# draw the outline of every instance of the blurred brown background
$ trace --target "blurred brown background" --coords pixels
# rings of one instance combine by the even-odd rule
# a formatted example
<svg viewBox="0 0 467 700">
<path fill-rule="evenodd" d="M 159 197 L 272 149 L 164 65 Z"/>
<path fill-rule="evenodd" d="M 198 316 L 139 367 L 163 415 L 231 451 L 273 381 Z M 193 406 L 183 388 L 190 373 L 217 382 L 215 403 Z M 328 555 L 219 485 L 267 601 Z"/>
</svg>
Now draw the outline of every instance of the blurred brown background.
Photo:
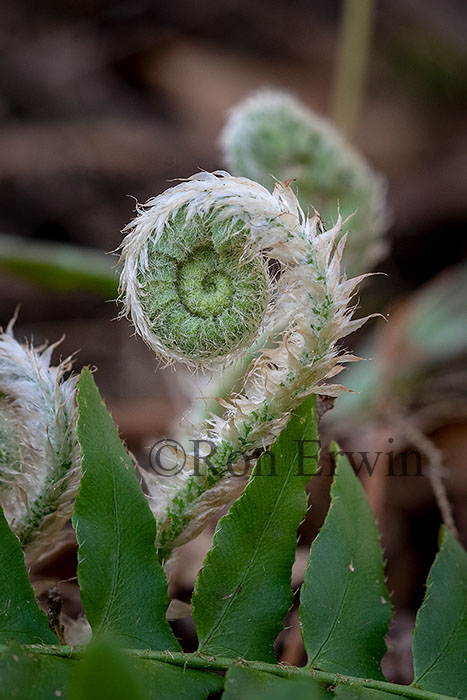
<svg viewBox="0 0 467 700">
<path fill-rule="evenodd" d="M 120 230 L 133 216 L 135 203 L 161 192 L 172 178 L 187 177 L 200 168 L 212 170 L 223 166 L 217 140 L 228 110 L 251 91 L 260 87 L 287 88 L 320 113 L 329 115 L 332 98 L 341 5 L 337 0 L 183 0 L 173 3 L 145 0 L 6 3 L 1 7 L 0 40 L 0 233 L 45 241 L 66 242 L 112 252 L 121 242 Z M 367 85 L 353 142 L 388 180 L 391 222 L 388 257 L 377 266 L 389 276 L 372 278 L 361 294 L 363 310 L 400 314 L 385 330 L 385 346 L 393 349 L 386 362 L 397 364 L 406 349 L 400 344 L 398 318 L 422 285 L 466 257 L 467 183 L 467 46 L 467 6 L 464 0 L 382 0 L 376 3 Z M 2 272 L 0 283 L 0 324 L 6 325 L 19 301 L 22 305 L 16 328 L 19 337 L 32 336 L 37 343 L 65 336 L 60 352 L 63 356 L 80 349 L 74 366 L 97 365 L 96 379 L 128 444 L 145 466 L 150 444 L 173 429 L 173 421 L 187 409 L 191 385 L 184 372 L 157 371 L 152 357 L 125 320 L 117 321 L 118 305 L 98 293 L 51 290 Z M 423 581 L 434 554 L 440 517 L 428 478 L 380 480 L 367 486 L 382 529 L 388 560 L 389 584 L 397 612 L 387 670 L 393 680 L 407 681 L 412 618 L 423 594 Z M 417 425 L 444 451 L 446 483 L 462 539 L 467 544 L 465 405 L 466 385 L 457 383 L 456 404 L 447 402 L 444 418 Z M 386 449 L 395 427 L 373 422 L 371 414 L 357 429 L 339 425 L 342 443 L 350 449 Z M 172 593 L 185 601 L 209 538 L 202 538 L 186 551 L 173 575 Z M 313 490 L 313 511 L 303 531 L 302 543 L 309 542 L 324 517 L 329 480 L 323 478 Z M 37 573 L 55 580 L 73 576 L 74 554 L 72 547 Z M 292 612 L 290 629 L 280 640 L 281 659 L 300 664 L 302 656 Z M 188 649 L 194 640 L 187 620 L 176 623 Z M 64 584 L 72 615 L 78 612 L 78 601 L 72 584 Z M 465 367 L 465 353 L 459 352 L 442 371 Z M 370 323 L 367 333 L 380 333 L 381 319 Z M 417 389 L 418 409 L 428 404 Z M 300 584 L 300 559 L 294 583 Z M 350 339 L 351 347 L 363 339 Z"/>
</svg>

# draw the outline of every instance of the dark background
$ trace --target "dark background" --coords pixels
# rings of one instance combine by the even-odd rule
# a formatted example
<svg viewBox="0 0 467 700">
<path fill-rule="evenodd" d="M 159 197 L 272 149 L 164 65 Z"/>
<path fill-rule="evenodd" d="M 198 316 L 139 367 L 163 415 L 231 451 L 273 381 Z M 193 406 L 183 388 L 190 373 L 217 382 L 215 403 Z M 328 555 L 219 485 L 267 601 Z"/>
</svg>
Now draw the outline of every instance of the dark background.
<svg viewBox="0 0 467 700">
<path fill-rule="evenodd" d="M 174 3 L 145 0 L 52 2 L 2 2 L 0 30 L 0 233 L 36 240 L 66 242 L 111 251 L 121 243 L 121 230 L 134 214 L 134 204 L 162 191 L 172 178 L 187 177 L 200 168 L 212 170 L 223 166 L 217 138 L 230 108 L 251 91 L 260 87 L 288 88 L 323 116 L 330 112 L 338 37 L 340 2 L 331 0 L 184 0 Z M 362 292 L 362 305 L 370 311 L 387 311 L 409 302 L 412 294 L 431 278 L 466 257 L 467 181 L 467 121 L 464 114 L 467 95 L 467 5 L 464 0 L 385 0 L 377 3 L 366 90 L 353 142 L 388 180 L 391 221 L 388 256 L 377 266 L 389 276 L 374 278 Z M 96 293 L 52 291 L 5 274 L 0 279 L 0 324 L 5 325 L 21 301 L 17 335 L 32 337 L 37 343 L 65 336 L 61 349 L 62 356 L 79 349 L 74 366 L 97 365 L 96 379 L 129 446 L 145 464 L 148 447 L 163 434 L 167 434 L 190 401 L 191 381 L 184 372 L 158 371 L 151 353 L 133 335 L 127 320 L 116 321 L 118 305 Z M 394 679 L 408 680 L 408 649 L 413 615 L 423 593 L 423 581 L 435 550 L 439 515 L 426 478 L 422 485 L 390 485 L 384 508 L 378 512 L 397 612 L 392 655 L 386 667 Z M 447 452 L 448 483 L 464 542 L 467 531 L 464 422 L 450 415 L 434 436 Z M 208 540 L 193 545 L 174 574 L 173 594 L 185 599 Z M 58 579 L 73 574 L 73 547 L 38 574 Z M 326 509 L 325 484 L 316 491 L 314 515 L 303 538 L 310 539 Z M 298 664 L 302 653 L 293 630 L 280 642 L 282 658 Z M 188 649 L 192 640 L 188 623 L 178 623 Z"/>
</svg>

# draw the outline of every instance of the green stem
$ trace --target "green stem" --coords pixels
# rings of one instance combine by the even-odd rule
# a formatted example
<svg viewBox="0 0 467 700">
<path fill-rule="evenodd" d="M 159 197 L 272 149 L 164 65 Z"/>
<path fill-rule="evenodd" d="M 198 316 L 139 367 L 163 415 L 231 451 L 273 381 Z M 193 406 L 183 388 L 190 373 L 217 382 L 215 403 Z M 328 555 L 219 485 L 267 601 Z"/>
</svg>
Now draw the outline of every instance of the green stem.
<svg viewBox="0 0 467 700">
<path fill-rule="evenodd" d="M 264 334 L 246 354 L 224 370 L 219 381 L 209 388 L 209 393 L 213 395 L 213 398 L 207 398 L 204 403 L 199 400 L 196 409 L 190 419 L 194 425 L 199 425 L 210 418 L 211 414 L 222 415 L 225 409 L 221 405 L 217 399 L 227 399 L 234 391 L 234 387 L 243 379 L 248 368 L 251 362 L 256 355 L 265 345 L 268 339 Z"/>
<path fill-rule="evenodd" d="M 208 398 L 202 406 L 199 402 L 197 410 L 193 412 L 191 420 L 194 425 L 198 425 L 204 422 L 213 414 L 220 415 L 225 411 L 217 399 L 224 399 L 228 398 L 237 388 L 241 390 L 241 384 L 252 361 L 265 347 L 273 347 L 273 339 L 277 339 L 285 330 L 284 324 L 278 324 L 275 328 L 266 334 L 262 334 L 245 355 L 237 360 L 223 371 L 220 379 L 209 391 L 216 398 Z"/>
<path fill-rule="evenodd" d="M 101 294 L 107 299 L 114 299 L 118 294 L 118 278 L 114 269 L 115 259 L 100 250 L 60 243 L 32 241 L 28 239 L 0 234 L 0 269 L 20 278 L 33 282 L 50 289 L 62 291 L 72 291 L 76 290 L 95 291 Z"/>
<path fill-rule="evenodd" d="M 364 91 L 369 52 L 373 9 L 373 0 L 343 0 L 344 4 L 342 14 L 338 52 L 333 98 L 332 113 L 333 120 L 336 125 L 347 137 L 351 137 L 358 117 Z"/>
<path fill-rule="evenodd" d="M 29 509 L 25 512 L 24 516 L 13 529 L 20 541 L 24 551 L 28 552 L 28 547 L 41 533 L 45 519 L 54 513 L 58 514 L 60 497 L 69 484 L 69 480 L 65 479 L 73 467 L 71 459 L 60 464 L 60 468 L 51 472 L 48 476 L 31 505 Z"/>
<path fill-rule="evenodd" d="M 310 678 L 327 685 L 357 685 L 366 688 L 403 696 L 415 700 L 456 700 L 450 696 L 442 695 L 411 686 L 401 685 L 388 682 L 339 674 L 330 673 L 310 668 L 303 668 L 242 659 L 234 659 L 226 657 L 209 657 L 194 653 L 190 654 L 178 652 L 127 649 L 126 653 L 149 660 L 160 661 L 185 668 L 226 671 L 231 667 L 239 664 L 252 669 L 286 678 L 301 676 Z M 61 646 L 23 645 L 25 649 L 38 653 L 74 659 L 80 659 L 86 652 L 85 647 L 67 646 Z M 0 645 L 0 654 L 6 652 L 11 648 L 6 645 Z"/>
</svg>

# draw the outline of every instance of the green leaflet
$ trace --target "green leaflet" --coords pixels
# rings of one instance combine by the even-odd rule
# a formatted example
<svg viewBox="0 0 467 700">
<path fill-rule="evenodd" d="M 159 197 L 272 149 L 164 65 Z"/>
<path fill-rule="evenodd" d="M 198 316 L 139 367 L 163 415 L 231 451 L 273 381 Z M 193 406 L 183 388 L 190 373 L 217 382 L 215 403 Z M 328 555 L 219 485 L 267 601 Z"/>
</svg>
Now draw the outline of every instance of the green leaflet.
<svg viewBox="0 0 467 700">
<path fill-rule="evenodd" d="M 69 700 L 174 700 L 203 700 L 211 694 L 222 690 L 224 679 L 220 676 L 207 672 L 176 667 L 169 664 L 135 657 L 131 658 L 113 645 L 106 639 L 91 646 L 75 672 Z"/>
<path fill-rule="evenodd" d="M 67 699 L 67 689 L 73 668 L 78 666 L 78 661 L 32 652 L 15 644 L 0 655 L 0 700 L 54 700 L 58 698 Z"/>
<path fill-rule="evenodd" d="M 175 700 L 204 700 L 210 695 L 221 691 L 224 683 L 224 677 L 207 672 L 176 667 L 166 663 L 130 657 L 107 641 L 92 645 L 76 670 L 70 695 L 70 700 Z"/>
<path fill-rule="evenodd" d="M 222 655 L 274 662 L 273 642 L 281 629 L 285 615 L 292 603 L 291 570 L 295 554 L 298 527 L 306 512 L 307 502 L 305 487 L 310 475 L 317 470 L 317 434 L 315 396 L 306 399 L 272 446 L 270 453 L 260 459 L 243 494 L 219 522 L 214 535 L 212 548 L 196 581 L 193 597 L 193 616 L 199 638 L 198 652 L 205 654 Z M 275 460 L 275 475 L 271 474 L 271 460 Z"/>
<path fill-rule="evenodd" d="M 83 474 L 73 516 L 73 522 L 79 546 L 78 561 L 78 575 L 83 606 L 94 633 L 106 633 L 116 638 L 126 647 L 178 650 L 179 646 L 165 618 L 168 601 L 166 580 L 154 548 L 156 524 L 140 486 L 130 457 L 122 445 L 115 425 L 100 396 L 90 371 L 84 368 L 79 382 L 78 403 L 78 437 L 81 448 Z"/>
<path fill-rule="evenodd" d="M 463 698 L 467 697 L 467 554 L 447 527 L 443 527 L 440 536 L 440 550 L 430 572 L 427 582 L 427 590 L 424 601 L 418 612 L 413 640 L 414 681 L 413 685 L 428 690 Z"/>
<path fill-rule="evenodd" d="M 0 506 L 0 643 L 6 643 L 12 640 L 24 643 L 57 643 L 57 638 L 49 627 L 46 615 L 42 612 L 37 604 L 32 587 L 29 580 L 19 539 L 11 531 Z"/>
<path fill-rule="evenodd" d="M 309 664 L 322 670 L 362 677 L 383 678 L 380 668 L 380 662 L 385 650 L 384 638 L 391 618 L 391 606 L 384 579 L 383 560 L 377 527 L 362 487 L 346 459 L 339 455 L 338 448 L 335 444 L 332 448 L 336 458 L 336 474 L 331 491 L 331 505 L 323 527 L 312 545 L 304 582 L 301 593 L 300 620 Z"/>
<path fill-rule="evenodd" d="M 149 700 L 150 695 L 146 689 L 141 675 L 137 673 L 134 661 L 129 659 L 123 652 L 115 648 L 106 641 L 99 640 L 98 642 L 91 645 L 75 670 L 71 684 L 69 700 Z"/>
<path fill-rule="evenodd" d="M 310 679 L 297 678 L 293 676 L 288 680 L 268 673 L 237 665 L 231 667 L 226 674 L 225 687 L 222 700 L 270 700 L 318 700 L 323 700 L 327 697 L 331 698 L 330 694 L 321 689 Z"/>
<path fill-rule="evenodd" d="M 224 677 L 209 672 L 173 666 L 169 663 L 141 660 L 139 668 L 145 679 L 145 684 L 150 690 L 149 697 L 153 700 L 196 700 L 203 700 L 212 694 L 222 691 L 224 683 Z"/>
</svg>

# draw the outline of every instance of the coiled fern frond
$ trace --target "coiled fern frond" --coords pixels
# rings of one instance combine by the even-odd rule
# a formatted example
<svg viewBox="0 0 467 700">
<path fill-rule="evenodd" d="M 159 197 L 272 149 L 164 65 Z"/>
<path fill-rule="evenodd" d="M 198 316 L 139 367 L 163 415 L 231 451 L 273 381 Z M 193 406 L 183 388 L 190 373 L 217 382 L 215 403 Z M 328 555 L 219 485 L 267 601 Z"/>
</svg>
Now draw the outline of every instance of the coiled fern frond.
<svg viewBox="0 0 467 700">
<path fill-rule="evenodd" d="M 13 531 L 19 538 L 29 565 L 42 554 L 70 517 L 80 477 L 79 453 L 76 435 L 75 393 L 76 377 L 64 378 L 70 367 L 70 359 L 65 360 L 56 367 L 50 365 L 54 345 L 37 349 L 27 344 L 20 344 L 13 335 L 13 321 L 4 332 L 0 332 L 0 504 Z"/>
<path fill-rule="evenodd" d="M 292 411 L 311 393 L 335 396 L 344 388 L 329 381 L 342 369 L 342 363 L 355 358 L 340 352 L 339 341 L 366 321 L 352 319 L 351 299 L 361 277 L 350 280 L 340 274 L 340 264 L 346 238 L 341 236 L 342 221 L 339 215 L 335 227 L 325 232 L 318 216 L 306 218 L 288 184 L 277 184 L 272 194 L 260 184 L 222 172 L 196 174 L 141 206 L 135 220 L 127 227 L 122 249 L 121 291 L 126 311 L 141 336 L 160 357 L 203 369 L 222 366 L 243 353 L 258 350 L 243 379 L 242 389 L 223 402 L 225 414 L 211 417 L 196 428 L 196 438 L 216 447 L 207 465 L 190 455 L 184 469 L 170 478 L 147 477 L 153 511 L 159 524 L 159 547 L 163 558 L 177 545 L 194 535 L 214 511 L 232 497 L 232 479 L 227 478 L 233 465 L 266 449 L 280 433 Z M 261 349 L 260 337 L 272 340 L 272 346 Z"/>
<path fill-rule="evenodd" d="M 344 218 L 354 213 L 349 225 L 350 233 L 344 257 L 345 268 L 353 275 L 369 270 L 384 253 L 386 246 L 383 235 L 388 223 L 384 181 L 327 120 L 319 116 L 290 94 L 284 91 L 266 90 L 255 93 L 243 101 L 232 110 L 221 138 L 226 166 L 236 175 L 248 177 L 271 189 L 274 185 L 273 176 L 281 180 L 296 179 L 299 201 L 304 208 L 317 209 L 326 222 L 335 222 L 337 203 Z"/>
</svg>

